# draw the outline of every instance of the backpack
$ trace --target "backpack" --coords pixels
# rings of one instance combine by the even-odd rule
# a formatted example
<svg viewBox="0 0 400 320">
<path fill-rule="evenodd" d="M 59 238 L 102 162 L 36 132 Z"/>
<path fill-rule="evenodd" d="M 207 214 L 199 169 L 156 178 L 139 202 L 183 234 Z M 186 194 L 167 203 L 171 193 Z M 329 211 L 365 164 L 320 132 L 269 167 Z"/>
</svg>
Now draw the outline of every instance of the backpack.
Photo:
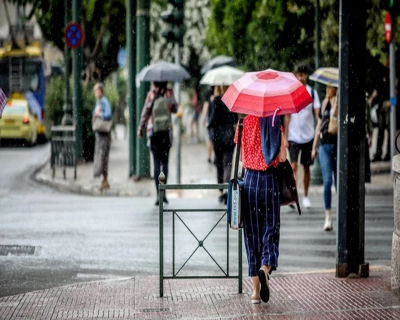
<svg viewBox="0 0 400 320">
<path fill-rule="evenodd" d="M 156 95 L 153 101 L 152 114 L 153 129 L 153 133 L 169 131 L 171 127 L 172 123 L 170 111 L 168 105 L 168 103 L 166 99 L 163 95 L 156 94 Z"/>
</svg>

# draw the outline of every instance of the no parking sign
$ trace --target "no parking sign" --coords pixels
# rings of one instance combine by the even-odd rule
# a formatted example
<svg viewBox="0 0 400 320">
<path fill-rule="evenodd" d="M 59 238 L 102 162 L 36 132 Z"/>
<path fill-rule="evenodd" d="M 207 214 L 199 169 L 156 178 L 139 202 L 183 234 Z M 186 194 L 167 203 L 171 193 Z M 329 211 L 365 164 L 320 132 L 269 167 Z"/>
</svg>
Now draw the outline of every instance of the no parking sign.
<svg viewBox="0 0 400 320">
<path fill-rule="evenodd" d="M 65 30 L 65 40 L 68 47 L 74 49 L 80 46 L 83 40 L 83 32 L 81 26 L 77 23 L 71 23 L 69 24 L 68 24 Z"/>
</svg>

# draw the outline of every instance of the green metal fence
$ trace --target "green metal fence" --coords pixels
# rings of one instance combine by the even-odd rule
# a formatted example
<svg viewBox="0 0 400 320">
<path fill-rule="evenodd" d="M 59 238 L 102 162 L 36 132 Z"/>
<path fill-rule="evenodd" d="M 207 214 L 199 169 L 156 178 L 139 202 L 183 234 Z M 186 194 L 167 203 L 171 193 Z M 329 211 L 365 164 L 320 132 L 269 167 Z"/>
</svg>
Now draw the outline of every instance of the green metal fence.
<svg viewBox="0 0 400 320">
<path fill-rule="evenodd" d="M 165 209 L 163 205 L 163 200 L 166 190 L 213 190 L 221 189 L 226 190 L 229 184 L 210 184 L 180 185 L 164 185 L 165 177 L 161 172 L 159 179 L 160 183 L 159 188 L 159 252 L 160 273 L 159 275 L 160 285 L 160 297 L 163 297 L 164 289 L 163 285 L 164 279 L 187 279 L 210 278 L 231 278 L 238 279 L 238 292 L 242 294 L 242 231 L 238 230 L 238 275 L 231 275 L 229 269 L 229 226 L 226 222 L 226 209 L 217 208 L 217 209 L 194 208 L 182 209 Z M 205 275 L 195 276 L 179 276 L 179 273 L 193 256 L 201 247 L 211 258 L 221 271 L 222 275 L 218 276 Z M 197 247 L 177 271 L 175 267 L 175 221 L 177 219 L 183 224 L 198 243 Z M 204 212 L 218 212 L 223 214 L 215 225 L 211 229 L 204 238 L 199 239 L 183 220 L 180 214 L 183 212 L 193 213 Z M 221 221 L 225 221 L 226 225 L 227 243 L 227 260 L 226 269 L 223 268 L 210 253 L 205 246 L 204 242 L 219 224 Z M 164 216 L 167 212 L 172 214 L 172 275 L 164 275 Z"/>
</svg>

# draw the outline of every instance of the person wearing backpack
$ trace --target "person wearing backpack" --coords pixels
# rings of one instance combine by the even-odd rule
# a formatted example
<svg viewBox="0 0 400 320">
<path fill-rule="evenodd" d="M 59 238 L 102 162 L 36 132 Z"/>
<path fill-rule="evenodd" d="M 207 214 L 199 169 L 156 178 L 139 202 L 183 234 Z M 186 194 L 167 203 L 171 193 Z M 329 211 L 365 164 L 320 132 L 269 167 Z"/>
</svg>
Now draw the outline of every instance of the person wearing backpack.
<svg viewBox="0 0 400 320">
<path fill-rule="evenodd" d="M 141 115 L 137 134 L 139 138 L 143 138 L 143 132 L 146 127 L 146 131 L 148 140 L 148 145 L 153 155 L 154 169 L 154 178 L 157 194 L 158 195 L 159 175 L 162 169 L 165 176 L 165 183 L 167 183 L 168 173 L 168 169 L 169 151 L 172 144 L 172 126 L 171 113 L 177 113 L 178 105 L 175 99 L 173 91 L 167 87 L 167 82 L 154 82 L 153 85 L 154 88 L 148 92 Z M 154 205 L 159 205 L 158 196 Z M 168 203 L 167 197 L 164 197 L 163 202 Z"/>
</svg>

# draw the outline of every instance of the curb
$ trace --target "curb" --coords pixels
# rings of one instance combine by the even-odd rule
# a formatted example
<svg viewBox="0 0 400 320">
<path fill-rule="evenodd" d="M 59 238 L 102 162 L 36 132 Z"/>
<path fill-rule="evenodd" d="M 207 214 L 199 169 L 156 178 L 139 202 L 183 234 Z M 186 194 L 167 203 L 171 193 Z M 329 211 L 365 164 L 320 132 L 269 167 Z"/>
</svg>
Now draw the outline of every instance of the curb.
<svg viewBox="0 0 400 320">
<path fill-rule="evenodd" d="M 43 185 L 45 185 L 61 192 L 71 193 L 88 196 L 99 197 L 153 197 L 152 193 L 144 191 L 142 192 L 128 190 L 112 189 L 102 192 L 94 188 L 70 183 L 65 180 L 61 180 L 58 178 L 54 179 L 43 174 L 40 173 L 50 161 L 49 159 L 35 169 L 31 175 L 31 179 Z M 365 195 L 393 195 L 393 186 L 379 186 L 377 187 L 373 184 L 366 184 L 365 191 Z M 323 185 L 313 185 L 315 186 L 310 186 L 309 191 L 310 194 L 319 195 L 323 194 Z M 298 188 L 299 194 L 303 192 L 303 188 Z M 335 191 L 334 187 L 332 187 L 333 194 Z M 378 172 L 383 173 L 383 170 Z"/>
<path fill-rule="evenodd" d="M 31 175 L 31 179 L 38 183 L 52 188 L 56 190 L 61 192 L 70 193 L 89 196 L 100 197 L 135 197 L 133 196 L 142 197 L 150 197 L 151 194 L 147 192 L 135 192 L 123 190 L 116 189 L 112 189 L 102 192 L 98 190 L 93 188 L 75 184 L 72 184 L 65 180 L 54 179 L 40 173 L 46 166 L 50 160 L 46 160 L 46 162 L 35 169 Z"/>
</svg>

